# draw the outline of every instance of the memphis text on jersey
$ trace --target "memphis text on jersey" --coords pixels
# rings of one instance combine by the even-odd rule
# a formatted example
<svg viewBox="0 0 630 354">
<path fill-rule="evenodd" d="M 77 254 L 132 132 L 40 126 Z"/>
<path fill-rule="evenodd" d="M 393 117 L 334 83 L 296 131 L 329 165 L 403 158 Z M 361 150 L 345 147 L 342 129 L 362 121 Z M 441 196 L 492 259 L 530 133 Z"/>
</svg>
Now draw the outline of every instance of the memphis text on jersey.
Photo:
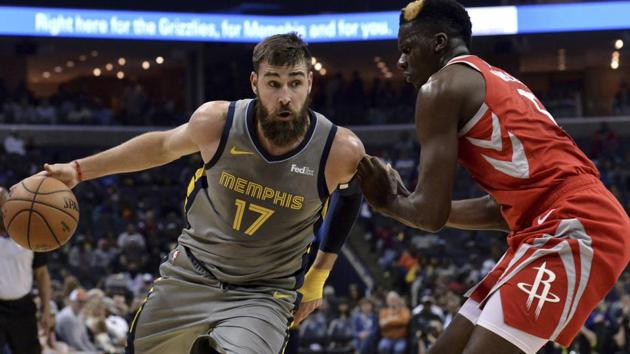
<svg viewBox="0 0 630 354">
<path fill-rule="evenodd" d="M 296 210 L 300 210 L 303 208 L 304 196 L 300 195 L 295 195 L 262 185 L 236 176 L 222 170 L 219 180 L 219 184 L 232 191 L 263 201 L 271 201 L 274 205 Z"/>
</svg>

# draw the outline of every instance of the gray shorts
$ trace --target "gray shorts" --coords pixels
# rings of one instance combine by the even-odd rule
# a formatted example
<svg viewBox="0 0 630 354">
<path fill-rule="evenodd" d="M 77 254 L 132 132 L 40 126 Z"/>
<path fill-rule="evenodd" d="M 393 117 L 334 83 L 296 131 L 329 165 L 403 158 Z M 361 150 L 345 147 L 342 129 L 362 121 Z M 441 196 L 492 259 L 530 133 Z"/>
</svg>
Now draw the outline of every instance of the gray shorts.
<svg viewBox="0 0 630 354">
<path fill-rule="evenodd" d="M 273 354 L 282 353 L 288 337 L 288 327 L 292 319 L 292 313 L 296 302 L 297 292 L 267 287 L 250 287 L 224 286 L 217 280 L 196 270 L 182 246 L 178 246 L 175 250 L 171 251 L 168 260 L 160 266 L 161 277 L 156 280 L 148 296 L 132 322 L 128 342 L 127 353 L 138 354 L 191 354 L 212 353 L 209 348 L 213 348 L 217 353 L 260 354 L 266 353 Z"/>
</svg>

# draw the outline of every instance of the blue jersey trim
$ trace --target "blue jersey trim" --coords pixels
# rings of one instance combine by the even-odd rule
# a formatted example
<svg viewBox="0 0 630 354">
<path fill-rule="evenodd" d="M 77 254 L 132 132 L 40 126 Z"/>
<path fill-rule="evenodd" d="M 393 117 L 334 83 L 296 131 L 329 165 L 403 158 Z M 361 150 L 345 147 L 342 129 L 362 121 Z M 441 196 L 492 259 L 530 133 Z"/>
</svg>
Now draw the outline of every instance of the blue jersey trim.
<svg viewBox="0 0 630 354">
<path fill-rule="evenodd" d="M 320 161 L 318 176 L 318 189 L 320 200 L 324 201 L 329 195 L 328 187 L 326 182 L 325 171 L 326 164 L 333 141 L 337 131 L 337 126 L 333 125 L 331 128 L 322 152 L 322 155 Z"/>
<path fill-rule="evenodd" d="M 217 150 L 211 160 L 205 164 L 205 170 L 209 169 L 217 163 L 223 152 L 226 144 L 233 121 L 233 118 L 235 110 L 235 106 L 236 102 L 231 102 L 229 106 L 226 120 L 225 124 L 219 144 Z"/>
</svg>

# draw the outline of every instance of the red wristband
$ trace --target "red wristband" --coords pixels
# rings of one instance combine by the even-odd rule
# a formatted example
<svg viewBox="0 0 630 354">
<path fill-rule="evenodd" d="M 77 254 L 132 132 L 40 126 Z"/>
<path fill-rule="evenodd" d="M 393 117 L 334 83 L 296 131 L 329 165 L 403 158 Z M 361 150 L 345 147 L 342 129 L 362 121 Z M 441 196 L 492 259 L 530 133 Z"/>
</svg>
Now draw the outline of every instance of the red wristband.
<svg viewBox="0 0 630 354">
<path fill-rule="evenodd" d="M 81 168 L 79 162 L 76 160 L 73 161 L 74 165 L 78 180 L 78 182 L 81 182 L 83 180 Z"/>
</svg>

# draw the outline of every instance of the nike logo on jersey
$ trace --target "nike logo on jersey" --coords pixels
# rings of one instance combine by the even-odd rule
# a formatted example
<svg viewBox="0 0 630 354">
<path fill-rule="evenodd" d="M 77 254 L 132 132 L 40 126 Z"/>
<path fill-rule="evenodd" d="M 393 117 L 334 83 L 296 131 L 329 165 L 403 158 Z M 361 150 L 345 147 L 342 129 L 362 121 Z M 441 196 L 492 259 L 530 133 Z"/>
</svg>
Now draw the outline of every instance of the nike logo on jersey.
<svg viewBox="0 0 630 354">
<path fill-rule="evenodd" d="M 523 145 L 519 138 L 508 130 L 508 134 L 512 147 L 512 159 L 509 161 L 500 160 L 492 158 L 486 155 L 482 154 L 483 158 L 487 161 L 497 170 L 513 177 L 523 179 L 529 178 L 529 166 Z M 500 122 L 496 114 L 492 113 L 492 133 L 490 139 L 480 139 L 467 137 L 466 139 L 473 145 L 486 149 L 491 149 L 497 151 L 503 151 Z"/>
<path fill-rule="evenodd" d="M 233 155 L 253 155 L 254 153 L 250 151 L 244 150 L 240 150 L 233 146 L 230 151 L 230 154 Z"/>
<path fill-rule="evenodd" d="M 550 211 L 543 216 L 542 217 L 538 217 L 538 219 L 537 221 L 539 225 L 543 224 L 551 214 L 552 212 L 556 210 L 557 209 L 551 209 Z"/>
<path fill-rule="evenodd" d="M 284 294 L 278 291 L 275 291 L 273 294 L 273 298 L 278 299 L 282 299 L 289 298 L 293 295 L 288 294 Z"/>
</svg>

